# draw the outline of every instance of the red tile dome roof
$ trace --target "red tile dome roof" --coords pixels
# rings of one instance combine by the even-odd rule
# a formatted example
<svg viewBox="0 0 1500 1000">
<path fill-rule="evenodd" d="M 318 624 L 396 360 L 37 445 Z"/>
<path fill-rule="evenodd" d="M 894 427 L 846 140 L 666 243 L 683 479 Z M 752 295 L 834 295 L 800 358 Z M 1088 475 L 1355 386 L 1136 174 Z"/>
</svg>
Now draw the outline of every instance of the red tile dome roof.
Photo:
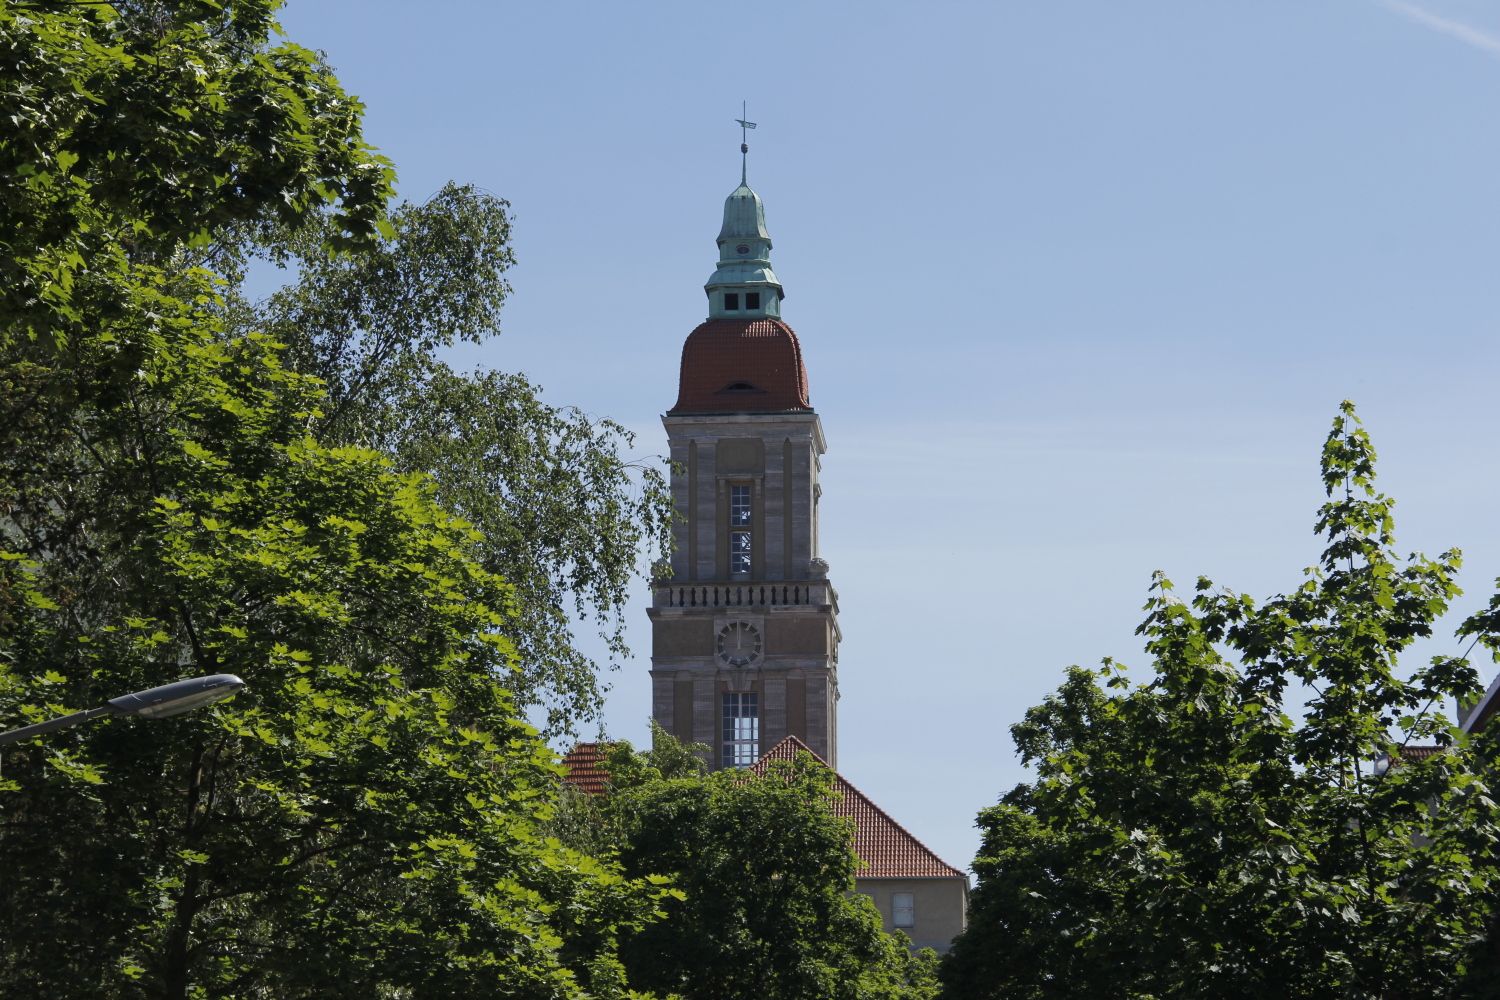
<svg viewBox="0 0 1500 1000">
<path fill-rule="evenodd" d="M 740 412 L 810 411 L 805 370 L 797 337 L 792 329 L 779 319 L 712 319 L 701 324 L 687 337 L 682 354 L 679 399 L 670 412 L 674 414 Z"/>
</svg>

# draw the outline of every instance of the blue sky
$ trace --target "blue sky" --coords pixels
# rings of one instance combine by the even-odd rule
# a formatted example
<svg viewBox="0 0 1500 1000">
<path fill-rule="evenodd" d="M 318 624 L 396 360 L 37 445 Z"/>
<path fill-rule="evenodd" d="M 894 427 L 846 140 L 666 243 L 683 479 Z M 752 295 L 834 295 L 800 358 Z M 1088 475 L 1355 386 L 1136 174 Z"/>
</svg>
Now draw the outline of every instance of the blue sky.
<svg viewBox="0 0 1500 1000">
<path fill-rule="evenodd" d="M 367 136 L 398 164 L 402 196 L 422 200 L 450 178 L 483 186 L 513 203 L 518 258 L 503 336 L 460 360 L 532 375 L 553 402 L 616 418 L 639 432 L 642 454 L 665 450 L 659 416 L 673 401 L 681 340 L 702 319 L 722 200 L 738 181 L 739 102 L 749 101 L 752 184 L 764 198 L 787 319 L 800 335 L 825 433 L 823 550 L 842 601 L 840 770 L 951 863 L 966 866 L 977 844 L 973 815 L 1024 777 L 1007 729 L 1058 684 L 1064 668 L 1110 655 L 1143 666 L 1136 628 L 1152 570 L 1163 569 L 1186 591 L 1200 573 L 1261 598 L 1296 587 L 1316 556 L 1317 452 L 1340 399 L 1355 399 L 1381 453 L 1381 486 L 1395 497 L 1402 548 L 1465 551 L 1464 598 L 1413 664 L 1454 648 L 1451 627 L 1490 596 L 1500 568 L 1496 457 L 1500 242 L 1500 0 L 1262 0 L 1256 4 L 1098 0 L 883 3 L 489 3 L 292 0 L 281 19 L 291 40 L 326 51 L 347 87 L 368 103 Z M 610 734 L 639 740 L 649 711 L 648 661 L 640 655 L 612 678 Z M 631 644 L 649 649 L 647 620 L 632 608 Z"/>
</svg>

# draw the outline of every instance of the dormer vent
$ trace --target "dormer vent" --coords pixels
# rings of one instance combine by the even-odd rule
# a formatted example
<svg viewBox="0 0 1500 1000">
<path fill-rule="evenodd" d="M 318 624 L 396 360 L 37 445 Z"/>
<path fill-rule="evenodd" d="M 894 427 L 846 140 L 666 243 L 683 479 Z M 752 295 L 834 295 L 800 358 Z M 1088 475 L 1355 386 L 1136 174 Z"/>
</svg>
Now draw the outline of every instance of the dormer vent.
<svg viewBox="0 0 1500 1000">
<path fill-rule="evenodd" d="M 765 395 L 768 391 L 758 388 L 748 381 L 734 381 L 716 393 L 716 395 L 731 395 L 752 394 Z"/>
</svg>

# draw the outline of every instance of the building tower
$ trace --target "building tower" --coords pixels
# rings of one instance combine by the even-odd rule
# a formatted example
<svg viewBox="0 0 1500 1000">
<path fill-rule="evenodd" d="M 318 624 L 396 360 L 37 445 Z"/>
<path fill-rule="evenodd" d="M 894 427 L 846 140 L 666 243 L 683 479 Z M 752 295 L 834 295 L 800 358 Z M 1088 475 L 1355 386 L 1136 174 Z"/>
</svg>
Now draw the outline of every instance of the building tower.
<svg viewBox="0 0 1500 1000">
<path fill-rule="evenodd" d="M 711 745 L 713 767 L 747 767 L 786 736 L 795 736 L 831 765 L 837 767 L 837 598 L 818 550 L 819 456 L 826 450 L 819 417 L 809 404 L 806 375 L 796 334 L 780 317 L 783 289 L 771 268 L 763 204 L 742 175 L 742 183 L 725 201 L 717 268 L 705 286 L 710 314 L 683 344 L 678 402 L 663 417 L 675 468 L 671 483 L 678 516 L 669 576 L 661 567 L 648 613 L 653 625 L 653 713 L 657 722 L 679 739 Z"/>
</svg>

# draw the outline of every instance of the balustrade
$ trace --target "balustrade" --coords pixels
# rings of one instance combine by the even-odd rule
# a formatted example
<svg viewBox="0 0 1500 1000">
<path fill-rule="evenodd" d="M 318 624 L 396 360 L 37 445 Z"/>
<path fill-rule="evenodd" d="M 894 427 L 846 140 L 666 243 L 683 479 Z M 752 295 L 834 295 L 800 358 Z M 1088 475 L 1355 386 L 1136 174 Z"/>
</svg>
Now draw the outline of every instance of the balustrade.
<svg viewBox="0 0 1500 1000">
<path fill-rule="evenodd" d="M 836 601 L 829 585 L 822 581 L 795 581 L 789 582 L 743 584 L 702 584 L 657 586 L 654 591 L 654 606 L 659 607 L 760 607 L 826 605 Z"/>
</svg>

